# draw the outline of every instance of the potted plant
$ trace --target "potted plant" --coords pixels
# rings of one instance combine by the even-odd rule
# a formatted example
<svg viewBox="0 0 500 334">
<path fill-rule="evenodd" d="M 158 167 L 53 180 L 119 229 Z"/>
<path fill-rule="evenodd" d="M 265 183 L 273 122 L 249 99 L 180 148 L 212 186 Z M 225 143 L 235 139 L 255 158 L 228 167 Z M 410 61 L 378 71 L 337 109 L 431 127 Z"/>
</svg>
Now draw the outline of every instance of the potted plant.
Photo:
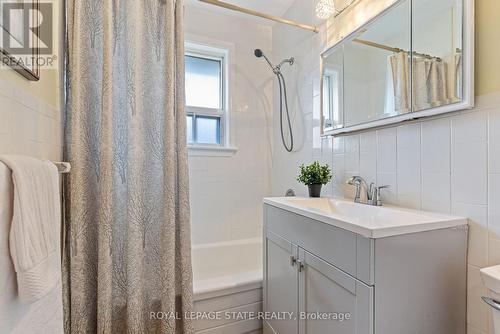
<svg viewBox="0 0 500 334">
<path fill-rule="evenodd" d="M 297 181 L 304 184 L 308 186 L 309 190 L 309 197 L 320 197 L 322 185 L 326 185 L 330 181 L 332 177 L 331 170 L 328 164 L 322 165 L 317 161 L 316 161 L 311 164 L 306 166 L 303 163 L 300 167 L 300 174 L 297 178 Z"/>
</svg>

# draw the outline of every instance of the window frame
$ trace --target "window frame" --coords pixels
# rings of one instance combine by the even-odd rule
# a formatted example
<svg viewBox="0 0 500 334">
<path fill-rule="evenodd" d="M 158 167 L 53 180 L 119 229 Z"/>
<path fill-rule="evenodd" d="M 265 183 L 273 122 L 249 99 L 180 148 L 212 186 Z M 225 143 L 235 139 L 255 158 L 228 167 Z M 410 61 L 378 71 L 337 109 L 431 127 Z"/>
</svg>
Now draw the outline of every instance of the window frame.
<svg viewBox="0 0 500 334">
<path fill-rule="evenodd" d="M 340 84 L 343 77 L 343 70 L 340 66 L 334 65 L 330 65 L 330 68 L 324 70 L 322 86 L 322 90 L 323 99 L 325 94 L 324 89 L 328 89 L 328 105 L 330 113 L 330 118 L 331 126 L 327 128 L 325 124 L 321 125 L 326 129 L 336 129 L 343 126 L 343 88 Z M 325 82 L 324 82 L 327 78 L 328 82 L 328 87 L 325 87 Z M 322 118 L 324 122 L 325 117 L 322 113 Z M 326 103 L 323 100 L 322 103 Z M 323 113 L 323 109 L 321 112 Z"/>
<path fill-rule="evenodd" d="M 185 105 L 186 112 L 186 116 L 191 116 L 193 123 L 192 129 L 193 133 L 193 142 L 188 142 L 188 148 L 193 149 L 201 148 L 205 152 L 209 149 L 229 148 L 228 113 L 229 97 L 229 84 L 228 65 L 229 51 L 226 47 L 213 46 L 195 41 L 186 41 L 184 56 L 190 56 L 203 59 L 220 61 L 220 102 L 219 100 L 220 108 L 208 108 Z M 219 143 L 212 144 L 210 143 L 198 143 L 196 139 L 196 117 L 211 117 L 219 119 L 219 125 L 218 134 Z"/>
</svg>

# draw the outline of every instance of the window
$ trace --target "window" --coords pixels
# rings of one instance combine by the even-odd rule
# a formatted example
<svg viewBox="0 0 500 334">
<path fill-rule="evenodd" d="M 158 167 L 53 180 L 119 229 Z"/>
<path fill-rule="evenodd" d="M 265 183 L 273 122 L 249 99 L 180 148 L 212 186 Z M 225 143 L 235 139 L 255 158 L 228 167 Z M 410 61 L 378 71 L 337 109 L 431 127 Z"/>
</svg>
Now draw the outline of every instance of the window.
<svg viewBox="0 0 500 334">
<path fill-rule="evenodd" d="M 196 44 L 186 43 L 185 66 L 185 82 L 187 121 L 187 141 L 190 146 L 203 146 L 222 147 L 227 146 L 226 124 L 227 116 L 227 87 L 226 70 L 227 50 L 219 49 Z"/>
<path fill-rule="evenodd" d="M 326 128 L 338 128 L 342 123 L 342 92 L 340 84 L 341 73 L 339 69 L 328 68 L 324 70 L 323 83 L 323 126 Z"/>
</svg>

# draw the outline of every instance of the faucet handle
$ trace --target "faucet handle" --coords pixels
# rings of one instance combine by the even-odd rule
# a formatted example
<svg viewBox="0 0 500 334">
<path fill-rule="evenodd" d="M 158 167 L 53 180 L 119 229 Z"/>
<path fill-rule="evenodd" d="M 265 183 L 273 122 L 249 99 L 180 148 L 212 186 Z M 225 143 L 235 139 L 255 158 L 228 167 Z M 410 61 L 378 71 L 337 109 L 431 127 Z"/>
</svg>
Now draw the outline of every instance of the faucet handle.
<svg viewBox="0 0 500 334">
<path fill-rule="evenodd" d="M 383 186 L 379 186 L 374 188 L 374 192 L 372 197 L 372 201 L 373 205 L 380 206 L 382 206 L 382 202 L 380 194 L 380 190 L 383 189 L 390 188 L 390 186 L 389 185 L 385 185 Z"/>
<path fill-rule="evenodd" d="M 380 189 L 390 188 L 390 186 L 388 185 L 380 186 L 376 186 L 375 183 L 371 182 L 369 186 L 369 192 L 370 196 L 377 196 L 377 193 L 379 193 Z"/>
</svg>

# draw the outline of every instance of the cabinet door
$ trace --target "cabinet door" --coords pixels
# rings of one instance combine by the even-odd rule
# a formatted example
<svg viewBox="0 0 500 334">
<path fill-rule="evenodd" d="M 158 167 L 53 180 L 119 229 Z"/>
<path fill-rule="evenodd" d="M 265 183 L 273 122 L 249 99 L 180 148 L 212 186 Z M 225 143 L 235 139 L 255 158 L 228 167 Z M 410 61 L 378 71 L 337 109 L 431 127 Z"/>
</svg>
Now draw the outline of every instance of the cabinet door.
<svg viewBox="0 0 500 334">
<path fill-rule="evenodd" d="M 299 270 L 299 334 L 373 334 L 373 288 L 368 286 L 342 271 L 319 258 L 299 248 L 299 258 L 298 262 Z"/>
<path fill-rule="evenodd" d="M 276 334 L 296 334 L 298 331 L 298 321 L 296 317 L 298 309 L 298 273 L 296 263 L 298 252 L 297 246 L 271 232 L 267 232 L 265 240 L 264 289 L 264 311 L 270 312 L 274 315 L 285 315 L 285 319 L 268 319 L 268 324 Z"/>
</svg>

